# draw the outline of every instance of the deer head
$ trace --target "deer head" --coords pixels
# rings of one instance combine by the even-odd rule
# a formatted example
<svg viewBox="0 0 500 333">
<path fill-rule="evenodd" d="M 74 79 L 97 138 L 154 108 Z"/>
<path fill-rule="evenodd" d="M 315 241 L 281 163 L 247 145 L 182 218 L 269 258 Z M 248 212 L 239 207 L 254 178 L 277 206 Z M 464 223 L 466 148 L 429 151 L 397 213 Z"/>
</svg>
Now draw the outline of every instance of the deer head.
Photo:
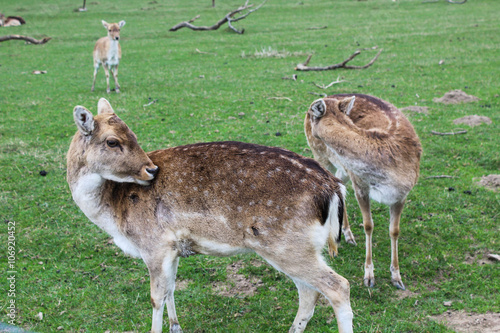
<svg viewBox="0 0 500 333">
<path fill-rule="evenodd" d="M 114 112 L 107 99 L 101 98 L 98 104 L 98 115 L 94 117 L 91 112 L 81 105 L 74 108 L 74 119 L 80 134 L 79 147 L 77 148 L 83 159 L 81 163 L 85 164 L 89 172 L 100 175 L 102 178 L 118 182 L 124 182 L 137 183 L 143 185 L 148 185 L 151 180 L 156 176 L 158 169 L 149 158 L 139 145 L 135 135 L 128 127 Z"/>
</svg>

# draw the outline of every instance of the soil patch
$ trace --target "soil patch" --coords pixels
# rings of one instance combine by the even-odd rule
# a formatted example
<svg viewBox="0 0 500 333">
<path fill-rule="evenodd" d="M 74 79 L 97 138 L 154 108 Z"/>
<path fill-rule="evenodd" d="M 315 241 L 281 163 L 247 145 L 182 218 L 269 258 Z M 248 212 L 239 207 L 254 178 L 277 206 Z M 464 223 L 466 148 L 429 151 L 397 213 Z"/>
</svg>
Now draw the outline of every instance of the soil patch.
<svg viewBox="0 0 500 333">
<path fill-rule="evenodd" d="M 456 119 L 452 122 L 456 125 L 461 124 L 465 124 L 472 127 L 477 126 L 483 124 L 481 123 L 491 124 L 492 122 L 490 118 L 485 116 L 471 115 Z"/>
<path fill-rule="evenodd" d="M 463 333 L 500 333 L 500 313 L 493 313 L 489 312 L 485 314 L 473 314 L 460 311 L 448 311 L 443 314 L 436 316 L 431 316 L 431 319 L 442 323 L 456 332 Z"/>
<path fill-rule="evenodd" d="M 227 281 L 213 283 L 212 287 L 216 295 L 227 297 L 233 297 L 237 296 L 242 297 L 252 296 L 257 292 L 257 288 L 263 285 L 263 283 L 259 278 L 254 276 L 246 277 L 238 271 L 245 266 L 241 260 L 227 266 L 226 269 Z M 258 267 L 258 266 L 262 265 L 262 261 L 254 260 L 253 265 Z"/>
<path fill-rule="evenodd" d="M 479 185 L 487 188 L 494 191 L 499 191 L 500 187 L 500 175 L 498 174 L 489 174 L 491 175 L 483 176 L 481 179 L 478 183 Z"/>
<path fill-rule="evenodd" d="M 444 96 L 440 98 L 434 98 L 433 101 L 438 103 L 451 104 L 455 104 L 471 102 L 477 101 L 480 99 L 474 96 L 470 95 L 469 95 L 464 92 L 460 90 L 454 90 L 444 94 Z"/>
<path fill-rule="evenodd" d="M 428 114 L 429 112 L 429 108 L 424 106 L 407 106 L 409 107 L 400 108 L 400 111 L 405 112 L 415 113 Z"/>
</svg>

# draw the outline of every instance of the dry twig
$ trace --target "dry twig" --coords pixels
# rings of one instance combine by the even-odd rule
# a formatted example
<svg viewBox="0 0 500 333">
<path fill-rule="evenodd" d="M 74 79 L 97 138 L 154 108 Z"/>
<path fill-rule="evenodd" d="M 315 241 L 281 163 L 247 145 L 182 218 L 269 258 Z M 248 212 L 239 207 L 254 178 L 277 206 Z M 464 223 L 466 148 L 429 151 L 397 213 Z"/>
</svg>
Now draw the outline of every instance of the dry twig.
<svg viewBox="0 0 500 333">
<path fill-rule="evenodd" d="M 448 135 L 467 134 L 466 133 L 468 132 L 465 130 L 460 130 L 462 131 L 452 132 L 443 132 L 445 133 L 441 132 L 431 131 L 432 134 L 437 135 L 443 136 Z"/>
<path fill-rule="evenodd" d="M 33 39 L 35 38 L 19 35 L 9 35 L 5 36 L 0 36 L 0 42 L 2 42 L 10 40 L 24 40 L 33 44 L 44 44 L 50 40 L 51 40 L 51 37 L 46 37 L 41 40 Z"/>
<path fill-rule="evenodd" d="M 182 28 L 188 28 L 197 31 L 209 31 L 218 29 L 227 22 L 229 27 L 234 31 L 239 34 L 243 34 L 245 29 L 237 30 L 231 23 L 236 22 L 245 18 L 249 15 L 262 7 L 268 0 L 265 0 L 258 6 L 253 9 L 249 9 L 255 5 L 251 4 L 248 4 L 248 0 L 241 6 L 237 9 L 232 11 L 227 14 L 220 20 L 212 26 L 196 26 L 191 23 L 200 17 L 200 15 L 198 15 L 194 18 L 188 21 L 182 22 L 173 27 L 168 31 L 176 31 Z M 244 11 L 248 11 L 240 16 L 235 17 L 236 14 L 239 14 Z"/>
<path fill-rule="evenodd" d="M 326 24 L 325 26 L 316 27 L 312 27 L 305 29 L 308 30 L 316 30 L 327 29 L 327 28 Z"/>
<path fill-rule="evenodd" d="M 293 101 L 290 98 L 286 97 L 270 97 L 266 99 L 271 100 L 287 100 L 291 102 Z"/>
<path fill-rule="evenodd" d="M 424 179 L 430 179 L 445 178 L 456 178 L 455 176 L 443 175 L 439 175 L 435 176 L 429 176 Z"/>
<path fill-rule="evenodd" d="M 355 66 L 347 65 L 347 63 L 353 59 L 362 52 L 358 50 L 345 60 L 343 62 L 329 66 L 319 67 L 309 67 L 308 65 L 313 55 L 309 55 L 306 61 L 302 64 L 298 64 L 295 69 L 299 71 L 317 71 L 334 70 L 339 68 L 352 69 L 364 69 L 370 66 L 377 60 L 383 49 L 380 49 L 376 56 L 367 64 L 363 66 Z"/>
<path fill-rule="evenodd" d="M 339 77 L 337 77 L 337 80 L 330 83 L 331 84 L 325 85 L 319 85 L 314 82 L 312 82 L 312 84 L 321 89 L 327 89 L 331 87 L 333 85 L 338 83 L 345 82 L 344 80 L 339 80 Z"/>
</svg>

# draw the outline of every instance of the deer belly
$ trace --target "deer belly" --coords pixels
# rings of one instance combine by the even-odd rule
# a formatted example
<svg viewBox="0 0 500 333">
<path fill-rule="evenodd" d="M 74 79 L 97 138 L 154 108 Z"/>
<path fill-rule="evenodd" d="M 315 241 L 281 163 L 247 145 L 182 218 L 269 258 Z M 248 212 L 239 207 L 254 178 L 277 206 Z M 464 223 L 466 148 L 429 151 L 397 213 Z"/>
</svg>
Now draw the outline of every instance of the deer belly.
<svg viewBox="0 0 500 333">
<path fill-rule="evenodd" d="M 117 56 L 111 56 L 113 57 L 108 57 L 108 58 L 106 62 L 107 65 L 111 67 L 112 66 L 117 66 L 119 64 L 119 60 Z"/>
<path fill-rule="evenodd" d="M 387 205 L 391 205 L 397 202 L 399 202 L 403 199 L 401 193 L 398 189 L 393 186 L 381 184 L 373 184 L 375 185 L 370 184 L 370 191 L 369 195 L 371 199 L 380 203 Z"/>
</svg>

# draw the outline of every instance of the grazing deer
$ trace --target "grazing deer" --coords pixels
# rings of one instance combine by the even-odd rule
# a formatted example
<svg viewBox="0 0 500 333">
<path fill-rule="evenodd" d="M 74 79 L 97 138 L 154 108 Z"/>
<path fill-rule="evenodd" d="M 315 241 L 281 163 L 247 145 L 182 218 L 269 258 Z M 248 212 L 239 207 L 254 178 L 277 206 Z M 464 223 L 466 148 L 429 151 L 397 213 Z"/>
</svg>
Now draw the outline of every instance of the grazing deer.
<svg viewBox="0 0 500 333">
<path fill-rule="evenodd" d="M 100 38 L 96 43 L 93 52 L 94 76 L 91 90 L 93 93 L 97 74 L 100 65 L 102 64 L 105 73 L 107 86 L 107 93 L 110 93 L 109 73 L 111 70 L 115 83 L 115 90 L 118 94 L 120 91 L 120 86 L 118 82 L 118 67 L 121 56 L 121 47 L 119 43 L 120 35 L 120 29 L 125 25 L 126 21 L 121 21 L 118 23 L 108 23 L 103 20 L 102 23 L 108 32 L 108 36 Z"/>
<path fill-rule="evenodd" d="M 22 17 L 16 16 L 11 16 L 5 17 L 1 12 L 0 15 L 0 26 L 6 27 L 15 26 L 19 26 L 25 24 L 26 24 L 26 22 Z"/>
<path fill-rule="evenodd" d="M 398 259 L 398 242 L 400 218 L 407 195 L 416 183 L 419 175 L 419 164 L 422 151 L 420 141 L 411 124 L 403 114 L 392 104 L 371 96 L 359 94 L 330 96 L 313 102 L 305 118 L 305 131 L 308 142 L 316 159 L 332 172 L 336 171 L 336 176 L 345 182 L 351 179 L 357 200 L 361 210 L 366 237 L 366 255 L 364 281 L 365 286 L 373 287 L 375 283 L 372 255 L 372 234 L 374 226 L 370 209 L 370 198 L 390 207 L 391 269 L 391 279 L 394 286 L 401 289 L 405 289 L 400 275 Z M 344 233 L 347 240 L 352 236 L 349 226 L 345 222 Z"/>
<path fill-rule="evenodd" d="M 174 305 L 175 279 L 179 258 L 199 254 L 226 256 L 254 251 L 293 280 L 299 291 L 299 310 L 289 332 L 302 332 L 313 314 L 316 301 L 321 293 L 329 300 L 335 312 L 340 332 L 352 332 L 352 313 L 349 297 L 349 282 L 326 265 L 321 253 L 327 241 L 332 252 L 336 252 L 344 211 L 345 186 L 315 161 L 283 149 L 236 142 L 219 142 L 194 144 L 145 153 L 138 144 L 135 135 L 114 112 L 107 100 L 100 99 L 96 117 L 81 105 L 74 108 L 74 119 L 78 129 L 71 143 L 67 156 L 67 178 L 74 200 L 89 219 L 113 237 L 116 244 L 126 253 L 143 259 L 149 270 L 153 311 L 151 332 L 162 332 L 163 307 L 166 303 L 171 332 L 181 332 Z"/>
</svg>

